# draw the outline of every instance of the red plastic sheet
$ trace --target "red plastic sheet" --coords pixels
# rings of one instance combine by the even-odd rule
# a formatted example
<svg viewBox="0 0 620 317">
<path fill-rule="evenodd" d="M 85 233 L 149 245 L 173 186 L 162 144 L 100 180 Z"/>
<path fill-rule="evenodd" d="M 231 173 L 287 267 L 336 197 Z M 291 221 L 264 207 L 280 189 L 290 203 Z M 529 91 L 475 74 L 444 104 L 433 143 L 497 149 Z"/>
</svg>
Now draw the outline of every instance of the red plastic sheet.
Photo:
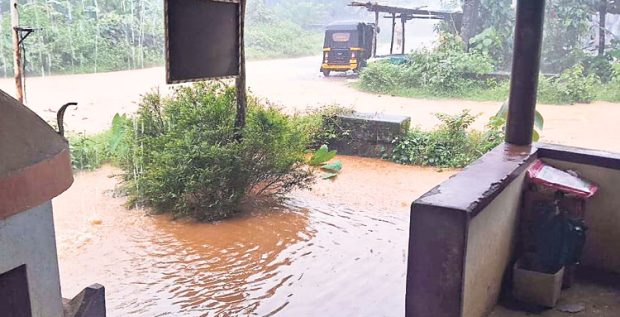
<svg viewBox="0 0 620 317">
<path fill-rule="evenodd" d="M 572 194 L 582 198 L 589 198 L 596 194 L 598 187 L 594 184 L 573 174 L 553 167 L 544 163 L 540 160 L 536 160 L 528 170 L 528 176 L 531 182 L 564 192 L 568 194 Z"/>
</svg>

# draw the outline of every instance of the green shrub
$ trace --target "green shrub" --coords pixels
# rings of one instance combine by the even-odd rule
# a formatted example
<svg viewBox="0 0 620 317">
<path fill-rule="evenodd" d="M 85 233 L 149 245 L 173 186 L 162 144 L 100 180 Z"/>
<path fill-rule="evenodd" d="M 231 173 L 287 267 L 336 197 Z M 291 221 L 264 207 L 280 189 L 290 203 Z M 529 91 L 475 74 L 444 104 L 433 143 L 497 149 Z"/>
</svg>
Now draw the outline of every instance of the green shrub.
<svg viewBox="0 0 620 317">
<path fill-rule="evenodd" d="M 281 22 L 264 23 L 249 25 L 246 31 L 246 49 L 248 58 L 253 59 L 261 59 L 279 57 L 287 57 L 308 56 L 321 49 L 323 34 L 322 32 L 305 30 L 298 24 L 288 21 L 279 21 Z"/>
<path fill-rule="evenodd" d="M 405 77 L 406 68 L 400 65 L 393 64 L 385 61 L 381 61 L 377 62 L 371 63 L 365 68 L 364 68 L 360 75 L 360 86 L 369 91 L 381 93 L 388 93 L 396 89 L 400 88 Z"/>
<path fill-rule="evenodd" d="M 615 62 L 612 66 L 613 71 L 612 79 L 607 83 L 601 86 L 598 90 L 597 99 L 612 102 L 620 102 L 620 62 Z"/>
<path fill-rule="evenodd" d="M 595 96 L 595 89 L 598 82 L 595 75 L 591 74 L 587 76 L 584 75 L 584 70 L 581 65 L 577 65 L 562 72 L 556 83 L 558 90 L 561 94 L 560 100 L 567 103 L 576 103 L 574 102 L 588 103 L 594 100 Z"/>
<path fill-rule="evenodd" d="M 125 160 L 129 153 L 129 149 L 124 141 L 126 137 L 130 120 L 124 115 L 116 114 L 113 119 L 112 126 L 110 130 L 93 135 L 87 135 L 83 133 L 77 134 L 70 134 L 66 137 L 69 141 L 73 170 L 93 170 L 100 167 L 103 163 L 119 163 Z"/>
<path fill-rule="evenodd" d="M 604 83 L 608 82 L 612 79 L 614 71 L 612 65 L 612 60 L 611 56 L 605 55 L 607 56 L 589 56 L 583 59 L 581 63 L 584 69 L 584 75 L 588 76 L 591 75 L 597 76 L 600 81 Z"/>
<path fill-rule="evenodd" d="M 458 168 L 466 166 L 499 144 L 503 141 L 503 130 L 498 126 L 489 126 L 486 131 L 469 131 L 470 125 L 476 120 L 477 116 L 471 115 L 468 109 L 457 115 L 436 114 L 441 123 L 437 128 L 431 131 L 424 131 L 418 128 L 409 131 L 407 135 L 394 141 L 395 147 L 391 157 L 393 161 L 403 164 Z"/>
<path fill-rule="evenodd" d="M 487 88 L 488 82 L 484 80 L 476 80 L 478 76 L 491 72 L 494 68 L 493 64 L 487 55 L 477 52 L 468 53 L 463 51 L 463 45 L 456 37 L 444 35 L 441 44 L 434 50 L 420 50 L 411 54 L 409 62 L 397 65 L 386 62 L 380 62 L 372 63 L 361 72 L 360 79 L 361 88 L 372 92 L 391 93 L 409 89 L 419 89 L 432 92 L 433 95 L 450 97 L 462 95 L 467 91 L 478 86 Z"/>
<path fill-rule="evenodd" d="M 317 149 L 324 145 L 330 145 L 333 141 L 350 135 L 350 131 L 343 128 L 341 124 L 338 115 L 354 113 L 352 109 L 336 105 L 330 105 L 307 111 L 294 117 L 295 124 L 302 130 L 303 130 L 309 141 L 309 149 Z"/>
<path fill-rule="evenodd" d="M 236 110 L 235 90 L 220 84 L 199 83 L 192 86 L 179 88 L 169 97 L 163 97 L 156 93 L 149 93 L 143 97 L 130 134 L 125 140 L 131 153 L 121 165 L 125 171 L 125 187 L 134 204 L 142 204 L 163 212 L 170 212 L 177 216 L 188 216 L 208 221 L 226 218 L 235 213 L 243 199 L 250 195 L 278 198 L 293 189 L 307 187 L 313 179 L 312 171 L 305 166 L 305 151 L 309 141 L 302 128 L 295 124 L 292 118 L 273 107 L 261 105 L 257 100 L 250 98 L 246 127 L 243 131 L 244 139 L 240 142 L 234 141 L 234 122 Z"/>
<path fill-rule="evenodd" d="M 76 134 L 68 135 L 67 138 L 69 140 L 71 156 L 72 166 L 74 170 L 93 170 L 101 166 L 104 162 L 108 161 L 110 157 L 107 138 L 108 139 L 107 133 L 101 133 L 96 135 L 90 136 L 83 134 Z"/>
</svg>

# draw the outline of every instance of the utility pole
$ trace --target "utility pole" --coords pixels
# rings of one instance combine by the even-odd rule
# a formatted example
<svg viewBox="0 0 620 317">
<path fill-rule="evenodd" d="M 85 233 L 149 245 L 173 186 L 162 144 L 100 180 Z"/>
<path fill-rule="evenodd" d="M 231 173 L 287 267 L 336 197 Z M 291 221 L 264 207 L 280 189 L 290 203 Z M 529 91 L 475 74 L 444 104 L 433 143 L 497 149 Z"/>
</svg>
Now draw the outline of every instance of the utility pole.
<svg viewBox="0 0 620 317">
<path fill-rule="evenodd" d="M 18 27 L 19 27 L 19 18 L 18 5 L 17 0 L 11 0 L 10 2 L 11 24 L 14 61 L 14 74 L 16 89 L 16 97 L 22 104 L 24 101 L 23 87 L 22 78 L 22 74 L 23 70 L 22 66 L 21 57 L 20 43 Z"/>
</svg>

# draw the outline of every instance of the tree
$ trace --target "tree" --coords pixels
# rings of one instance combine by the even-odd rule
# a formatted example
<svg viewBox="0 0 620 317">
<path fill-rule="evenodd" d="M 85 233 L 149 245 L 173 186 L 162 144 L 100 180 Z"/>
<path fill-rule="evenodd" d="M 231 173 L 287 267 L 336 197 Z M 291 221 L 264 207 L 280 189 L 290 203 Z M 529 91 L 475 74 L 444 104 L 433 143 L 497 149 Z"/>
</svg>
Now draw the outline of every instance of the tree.
<svg viewBox="0 0 620 317">
<path fill-rule="evenodd" d="M 480 0 L 464 0 L 463 5 L 463 18 L 462 25 L 461 36 L 467 48 L 469 48 L 469 42 L 472 37 L 478 33 L 478 25 L 480 6 L 481 3 Z"/>
<path fill-rule="evenodd" d="M 602 57 L 605 53 L 606 37 L 606 17 L 607 13 L 608 1 L 606 0 L 600 0 L 599 11 L 599 32 L 598 55 Z"/>
</svg>

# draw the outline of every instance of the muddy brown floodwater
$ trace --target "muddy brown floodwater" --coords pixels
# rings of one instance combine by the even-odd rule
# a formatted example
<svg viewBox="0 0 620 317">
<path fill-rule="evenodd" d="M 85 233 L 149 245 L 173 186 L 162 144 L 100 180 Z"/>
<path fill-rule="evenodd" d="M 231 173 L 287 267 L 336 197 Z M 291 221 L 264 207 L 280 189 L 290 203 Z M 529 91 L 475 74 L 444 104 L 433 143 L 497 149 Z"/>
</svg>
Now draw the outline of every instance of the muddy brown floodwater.
<svg viewBox="0 0 620 317">
<path fill-rule="evenodd" d="M 233 219 L 211 224 L 176 221 L 161 215 L 147 215 L 146 210 L 129 210 L 123 207 L 124 198 L 113 196 L 119 170 L 108 166 L 93 172 L 78 173 L 70 190 L 54 200 L 57 238 L 63 295 L 71 298 L 85 286 L 95 282 L 105 285 L 109 316 L 403 316 L 408 233 L 409 205 L 416 197 L 452 175 L 455 171 L 438 172 L 434 169 L 403 166 L 380 160 L 346 157 L 339 157 L 346 167 L 335 181 L 320 180 L 311 191 L 294 192 L 288 201 L 278 206 L 249 208 L 248 212 Z"/>
</svg>

